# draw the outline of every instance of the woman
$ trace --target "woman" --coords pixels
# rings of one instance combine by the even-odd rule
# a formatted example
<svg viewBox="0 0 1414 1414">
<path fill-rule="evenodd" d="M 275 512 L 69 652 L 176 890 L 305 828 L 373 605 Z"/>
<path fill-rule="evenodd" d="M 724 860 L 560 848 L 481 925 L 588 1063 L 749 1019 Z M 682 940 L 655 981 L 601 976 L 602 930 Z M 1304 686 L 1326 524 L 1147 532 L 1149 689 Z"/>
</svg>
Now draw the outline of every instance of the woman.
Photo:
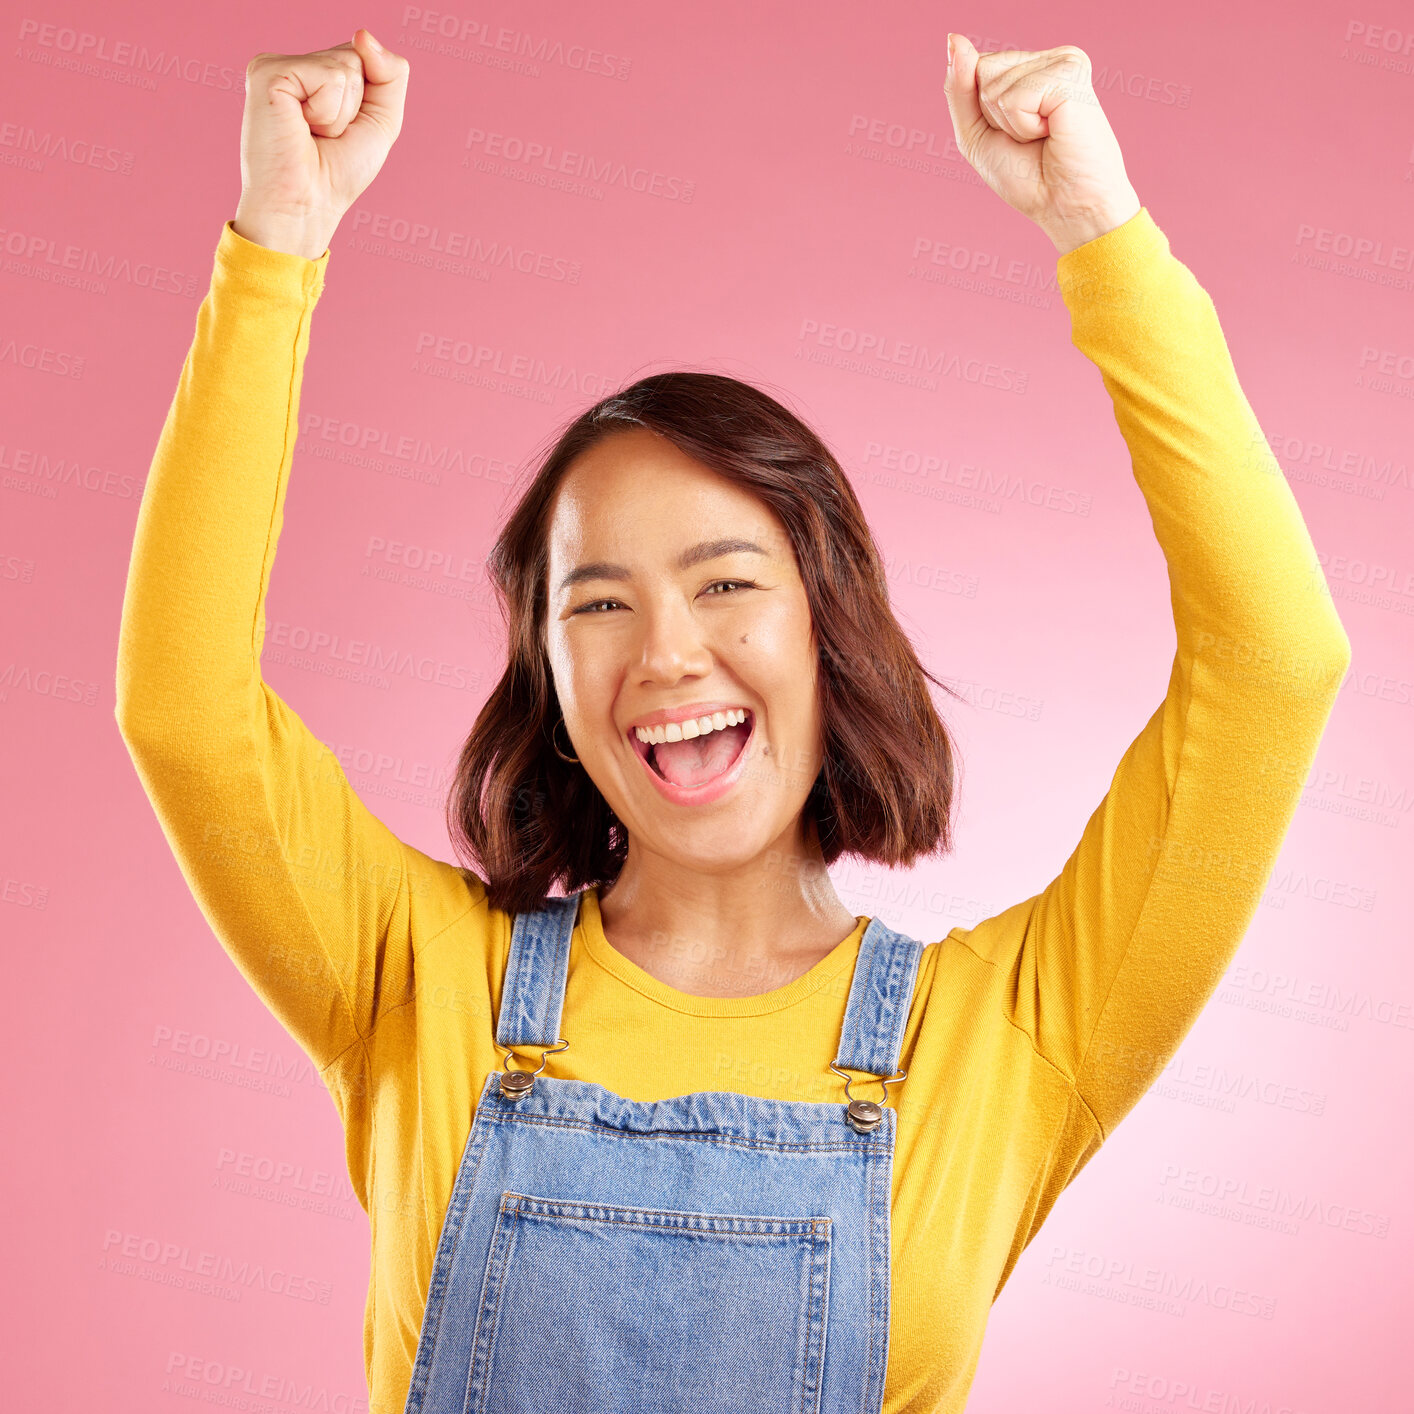
<svg viewBox="0 0 1414 1414">
<path fill-rule="evenodd" d="M 999 195 L 1052 238 L 1076 346 L 1100 368 L 1169 569 L 1178 646 L 1166 696 L 1130 747 L 1061 873 L 1040 893 L 927 947 L 841 905 L 824 867 L 843 854 L 899 865 L 948 846 L 954 752 L 888 599 L 878 556 L 846 476 L 815 436 L 777 402 L 733 380 L 683 373 L 649 378 L 589 410 L 569 427 L 510 517 L 490 561 L 509 616 L 508 662 L 463 751 L 449 818 L 475 869 L 435 860 L 397 839 L 361 804 L 335 759 L 260 676 L 265 599 L 293 452 L 302 364 L 337 222 L 379 169 L 400 127 L 409 67 L 362 31 L 332 50 L 252 60 L 242 138 L 244 192 L 219 241 L 212 283 L 144 494 L 124 609 L 116 709 L 123 736 L 191 888 L 232 959 L 318 1067 L 346 1126 L 350 1172 L 373 1231 L 364 1345 L 373 1410 L 962 1410 L 991 1304 L 1057 1198 L 1173 1055 L 1238 947 L 1280 846 L 1350 656 L 1303 521 L 1237 382 L 1212 303 L 1136 198 L 1078 49 L 980 54 L 959 35 L 945 88 L 960 150 Z"/>
</svg>

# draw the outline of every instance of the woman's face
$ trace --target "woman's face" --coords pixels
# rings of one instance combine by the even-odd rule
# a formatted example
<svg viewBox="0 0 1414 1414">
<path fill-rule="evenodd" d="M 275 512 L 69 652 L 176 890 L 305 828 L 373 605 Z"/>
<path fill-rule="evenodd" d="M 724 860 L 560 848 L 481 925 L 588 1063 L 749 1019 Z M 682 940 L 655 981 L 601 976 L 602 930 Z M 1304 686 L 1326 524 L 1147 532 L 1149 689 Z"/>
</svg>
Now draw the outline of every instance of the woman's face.
<svg viewBox="0 0 1414 1414">
<path fill-rule="evenodd" d="M 634 846 L 696 868 L 730 868 L 772 847 L 797 848 L 800 813 L 822 761 L 815 652 L 809 603 L 784 526 L 764 503 L 644 428 L 613 433 L 576 458 L 562 482 L 551 514 L 546 648 L 565 724 L 556 734 L 561 748 L 576 756 L 628 832 Z M 660 778 L 634 728 L 664 724 L 712 716 L 716 730 L 651 752 L 671 781 Z M 731 721 L 745 710 L 743 726 Z"/>
</svg>

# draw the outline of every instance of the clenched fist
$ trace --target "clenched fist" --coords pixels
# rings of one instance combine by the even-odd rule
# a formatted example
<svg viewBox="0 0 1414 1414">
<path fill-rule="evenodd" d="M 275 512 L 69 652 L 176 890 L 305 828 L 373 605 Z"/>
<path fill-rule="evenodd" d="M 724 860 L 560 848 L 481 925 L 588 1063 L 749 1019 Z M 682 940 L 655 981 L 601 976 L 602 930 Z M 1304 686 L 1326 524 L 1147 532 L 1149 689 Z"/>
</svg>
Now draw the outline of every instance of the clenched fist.
<svg viewBox="0 0 1414 1414">
<path fill-rule="evenodd" d="M 236 233 L 257 243 L 315 260 L 326 250 L 339 221 L 378 173 L 401 129 L 410 66 L 407 60 L 380 47 L 366 29 L 359 29 L 352 42 L 302 55 L 259 53 L 248 64 L 241 138 L 242 193 L 234 220 Z"/>
<path fill-rule="evenodd" d="M 959 149 L 982 178 L 1003 200 L 1041 227 L 1062 254 L 1126 222 L 1140 210 L 1141 203 L 1127 177 L 1119 145 L 1093 90 L 1089 57 L 1073 44 L 1036 52 L 1013 50 L 979 53 L 963 34 L 949 35 L 953 52 L 944 89 Z"/>
</svg>

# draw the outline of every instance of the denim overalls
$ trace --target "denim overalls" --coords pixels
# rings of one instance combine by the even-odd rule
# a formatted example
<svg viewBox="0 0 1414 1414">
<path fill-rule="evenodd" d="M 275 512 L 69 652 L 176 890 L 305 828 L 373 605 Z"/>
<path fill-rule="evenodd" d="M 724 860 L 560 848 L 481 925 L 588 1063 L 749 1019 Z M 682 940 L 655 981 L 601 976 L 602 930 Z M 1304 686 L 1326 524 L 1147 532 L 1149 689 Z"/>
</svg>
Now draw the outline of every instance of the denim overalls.
<svg viewBox="0 0 1414 1414">
<path fill-rule="evenodd" d="M 650 1411 L 876 1414 L 882 1407 L 890 1318 L 890 1201 L 896 1115 L 887 1105 L 852 1097 L 841 1066 L 881 1078 L 892 1084 L 923 946 L 871 919 L 863 935 L 849 993 L 835 1071 L 845 1083 L 840 1103 L 785 1101 L 710 1090 L 652 1102 L 633 1102 L 591 1082 L 520 1070 L 491 1071 L 483 1087 L 440 1235 L 404 1414 L 646 1414 Z M 578 893 L 516 916 L 495 1037 L 500 1046 L 568 1047 L 560 1026 Z"/>
</svg>

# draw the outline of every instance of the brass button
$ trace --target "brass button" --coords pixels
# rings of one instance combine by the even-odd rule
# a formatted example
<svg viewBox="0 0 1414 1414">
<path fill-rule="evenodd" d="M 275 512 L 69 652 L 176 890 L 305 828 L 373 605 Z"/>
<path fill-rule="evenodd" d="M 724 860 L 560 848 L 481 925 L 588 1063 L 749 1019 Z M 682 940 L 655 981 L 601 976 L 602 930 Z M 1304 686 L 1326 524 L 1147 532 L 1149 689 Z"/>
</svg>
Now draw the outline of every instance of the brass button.
<svg viewBox="0 0 1414 1414">
<path fill-rule="evenodd" d="M 861 1099 L 852 1099 L 847 1106 L 846 1113 L 847 1122 L 859 1133 L 869 1133 L 878 1127 L 883 1117 L 883 1108 L 875 1102 Z"/>
<path fill-rule="evenodd" d="M 530 1092 L 535 1078 L 531 1073 L 522 1071 L 503 1071 L 499 1078 L 500 1093 L 503 1097 L 514 1100 Z"/>
</svg>

